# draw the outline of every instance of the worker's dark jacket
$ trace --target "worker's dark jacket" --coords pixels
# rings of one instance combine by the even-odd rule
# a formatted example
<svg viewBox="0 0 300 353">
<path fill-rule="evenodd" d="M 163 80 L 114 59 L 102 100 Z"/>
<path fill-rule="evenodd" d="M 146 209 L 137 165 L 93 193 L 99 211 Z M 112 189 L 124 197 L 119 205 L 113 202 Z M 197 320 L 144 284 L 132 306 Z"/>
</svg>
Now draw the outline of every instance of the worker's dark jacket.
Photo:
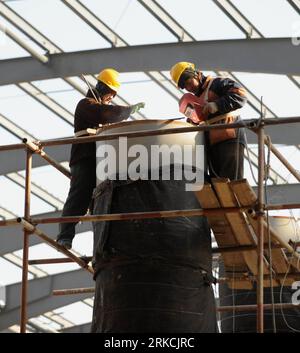
<svg viewBox="0 0 300 353">
<path fill-rule="evenodd" d="M 219 115 L 222 115 L 241 108 L 246 104 L 247 100 L 245 89 L 237 82 L 229 78 L 215 77 L 209 89 L 210 92 L 213 93 L 216 98 L 212 100 L 217 104 L 218 109 L 217 113 L 208 115 L 208 120 L 209 120 Z M 237 138 L 244 146 L 245 144 L 245 134 L 244 129 L 240 129 L 238 134 L 236 138 L 230 139 L 222 142 L 228 143 L 237 142 Z M 200 81 L 200 88 L 196 95 L 196 96 L 200 96 L 203 92 L 206 86 L 205 81 L 206 83 L 207 77 L 202 74 Z M 237 121 L 241 121 L 240 117 L 238 117 Z"/>
<path fill-rule="evenodd" d="M 97 102 L 93 96 L 90 90 L 89 90 L 86 97 L 79 102 L 75 110 L 74 127 L 75 133 L 88 128 L 97 128 L 101 124 L 118 122 L 126 119 L 130 116 L 131 110 L 131 106 L 104 105 Z M 96 159 L 96 146 L 95 141 L 91 143 L 77 144 L 72 145 L 70 162 L 70 166 L 73 165 L 83 159 L 92 158 Z M 98 93 L 94 90 L 94 92 L 98 99 Z"/>
</svg>

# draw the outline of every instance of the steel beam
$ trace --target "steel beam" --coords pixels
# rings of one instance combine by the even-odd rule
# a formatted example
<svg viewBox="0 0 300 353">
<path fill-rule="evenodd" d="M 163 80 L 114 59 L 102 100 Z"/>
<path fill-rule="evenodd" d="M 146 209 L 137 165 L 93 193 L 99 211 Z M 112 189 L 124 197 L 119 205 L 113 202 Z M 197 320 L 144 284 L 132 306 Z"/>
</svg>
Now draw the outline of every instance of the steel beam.
<svg viewBox="0 0 300 353">
<path fill-rule="evenodd" d="M 91 322 L 85 324 L 74 326 L 63 329 L 59 332 L 63 333 L 90 333 L 91 327 Z"/>
<path fill-rule="evenodd" d="M 17 86 L 34 99 L 41 104 L 57 115 L 64 121 L 68 124 L 72 126 L 73 126 L 74 120 L 73 114 L 70 112 L 60 104 L 51 98 L 37 87 L 31 83 L 25 82 L 18 84 Z"/>
<path fill-rule="evenodd" d="M 272 143 L 274 144 L 291 145 L 298 145 L 299 143 L 300 128 L 300 124 L 282 124 L 282 125 L 275 127 L 277 126 L 267 126 L 265 129 L 266 135 L 270 135 Z M 248 130 L 246 131 L 247 135 L 247 140 L 249 144 L 257 144 L 257 135 L 255 134 L 251 131 Z"/>
<path fill-rule="evenodd" d="M 230 78 L 235 81 L 239 83 L 246 89 L 247 95 L 247 100 L 250 106 L 258 113 L 260 113 L 261 107 L 261 103 L 260 98 L 256 96 L 254 92 L 249 89 L 245 84 L 236 77 L 233 73 L 224 71 L 219 71 L 217 72 L 218 76 L 224 76 Z M 272 111 L 269 107 L 265 106 L 266 110 L 266 117 L 277 117 L 277 116 L 274 111 Z"/>
<path fill-rule="evenodd" d="M 62 0 L 73 12 L 83 20 L 97 32 L 107 40 L 108 40 L 113 47 L 117 47 L 128 46 L 128 43 L 109 27 L 106 25 L 86 7 L 78 0 Z M 145 73 L 150 79 L 156 83 L 168 93 L 174 97 L 173 93 L 162 83 L 159 72 L 155 73 L 157 75 L 146 72 Z"/>
<path fill-rule="evenodd" d="M 6 117 L 0 113 L 0 126 L 4 128 L 6 130 L 13 135 L 18 138 L 20 138 L 20 144 L 23 138 L 27 138 L 31 140 L 35 140 L 36 138 L 27 131 L 22 128 Z"/>
<path fill-rule="evenodd" d="M 283 184 L 287 183 L 286 179 L 279 173 L 271 167 L 269 169 L 269 177 L 275 185 L 276 184 Z M 249 155 L 251 164 L 257 169 L 258 167 L 258 157 L 249 147 Z M 248 154 L 245 154 L 245 159 L 247 155 Z"/>
<path fill-rule="evenodd" d="M 0 31 L 4 32 L 4 33 L 14 41 L 25 50 L 31 54 L 33 58 L 37 59 L 37 60 L 43 64 L 44 64 L 48 63 L 49 59 L 46 55 L 42 54 L 41 54 L 29 44 L 28 43 L 27 41 L 23 39 L 13 31 L 8 28 L 4 26 L 0 23 Z"/>
<path fill-rule="evenodd" d="M 44 48 L 51 54 L 56 53 L 61 51 L 57 46 L 52 43 L 42 34 L 28 22 L 17 13 L 5 3 L 2 1 L 0 4 L 0 14 L 5 18 L 12 24 L 27 36 L 38 45 Z"/>
<path fill-rule="evenodd" d="M 261 38 L 259 39 L 246 39 L 203 41 L 145 45 L 91 50 L 50 55 L 51 65 L 45 65 L 32 58 L 21 58 L 2 60 L 0 64 L 0 85 L 69 76 L 76 76 L 82 73 L 94 73 L 99 71 L 99 61 L 103 67 L 113 67 L 122 72 L 151 71 L 160 71 L 169 70 L 175 61 L 185 60 L 200 63 L 203 70 L 217 70 L 274 73 L 279 74 L 300 75 L 300 52 L 297 46 L 293 46 L 290 38 Z M 285 55 L 278 56 L 279 52 Z"/>
<path fill-rule="evenodd" d="M 156 1 L 152 0 L 138 0 L 152 15 L 180 41 L 192 41 L 196 39 L 189 33 Z"/>
<path fill-rule="evenodd" d="M 284 184 L 282 185 L 276 185 L 268 186 L 267 189 L 267 196 L 268 202 L 269 204 L 284 203 L 295 203 L 299 202 L 300 196 L 300 189 L 299 184 Z M 253 187 L 253 188 L 257 195 L 257 186 Z"/>
<path fill-rule="evenodd" d="M 32 194 L 36 196 L 43 201 L 57 210 L 58 210 L 62 209 L 64 202 L 57 197 L 45 189 L 33 182 L 31 184 L 31 190 Z M 22 175 L 18 173 L 10 173 L 6 175 L 6 178 L 23 188 L 25 187 L 25 177 Z"/>
<path fill-rule="evenodd" d="M 13 226 L 11 227 L 0 227 L 0 256 L 20 249 L 22 248 L 22 228 L 19 226 Z M 58 224 L 44 224 L 39 226 L 40 230 L 41 229 L 53 239 L 55 239 L 58 232 Z M 76 227 L 77 234 L 93 230 L 90 222 L 84 222 Z M 35 217 L 57 217 L 61 216 L 61 212 L 51 212 L 38 215 L 35 215 Z M 43 243 L 38 237 L 34 235 L 30 237 L 30 246 L 31 246 Z"/>
<path fill-rule="evenodd" d="M 8 210 L 2 206 L 0 206 L 0 217 L 4 218 L 3 219 L 15 218 L 18 216 L 12 212 L 9 210 Z"/>
<path fill-rule="evenodd" d="M 54 275 L 46 277 L 34 279 L 28 282 L 28 316 L 29 318 L 37 316 L 49 311 L 78 301 L 90 297 L 92 294 L 80 294 L 65 296 L 52 296 L 53 289 L 64 288 L 68 287 L 73 289 L 73 284 L 75 283 L 80 286 L 85 287 L 93 286 L 94 284 L 92 277 L 82 269 Z M 21 283 L 17 283 L 6 287 L 7 300 L 5 308 L 0 313 L 0 330 L 5 329 L 17 323 L 19 319 L 20 303 L 19 304 L 20 298 Z"/>
<path fill-rule="evenodd" d="M 238 9 L 237 7 L 228 0 L 213 0 L 213 1 L 231 20 L 248 38 L 257 38 L 262 37 L 262 34 Z"/>
<path fill-rule="evenodd" d="M 99 34 L 106 40 L 111 43 L 115 46 L 123 46 L 127 45 L 125 41 L 103 22 L 84 5 L 80 1 L 74 0 L 61 0 L 67 6 Z"/>
<path fill-rule="evenodd" d="M 20 171 L 25 169 L 25 155 L 24 150 L 16 150 L 12 151 L 0 151 L 0 161 L 5 160 L 5 163 L 0 163 L 0 175 L 9 174 L 7 173 L 13 172 Z M 69 160 L 70 156 L 70 152 L 71 146 L 66 145 L 60 146 L 52 148 L 53 147 L 45 149 L 45 151 L 58 162 L 65 162 Z M 33 155 L 33 167 L 38 167 L 42 166 L 49 165 L 46 161 L 38 155 Z"/>
<path fill-rule="evenodd" d="M 253 23 L 249 21 L 247 17 L 241 12 L 238 9 L 230 0 L 213 0 L 218 7 L 245 33 L 248 38 L 264 38 L 263 34 L 255 27 Z M 300 0 L 291 0 L 290 3 L 295 9 L 300 14 Z M 294 84 L 300 89 L 300 85 L 297 80 L 297 76 L 287 75 L 290 81 Z"/>
<path fill-rule="evenodd" d="M 300 16 L 300 0 L 287 0 L 289 3 Z"/>
</svg>

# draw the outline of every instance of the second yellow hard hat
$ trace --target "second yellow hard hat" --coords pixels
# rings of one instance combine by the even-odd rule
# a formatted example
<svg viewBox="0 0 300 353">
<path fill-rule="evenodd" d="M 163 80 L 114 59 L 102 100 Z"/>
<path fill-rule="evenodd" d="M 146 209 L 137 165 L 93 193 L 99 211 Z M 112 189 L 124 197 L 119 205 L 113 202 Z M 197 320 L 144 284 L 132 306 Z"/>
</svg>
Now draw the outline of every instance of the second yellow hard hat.
<svg viewBox="0 0 300 353">
<path fill-rule="evenodd" d="M 172 80 L 178 85 L 179 80 L 182 73 L 188 68 L 195 69 L 195 65 L 193 63 L 187 62 L 178 62 L 171 68 L 170 73 Z"/>
</svg>

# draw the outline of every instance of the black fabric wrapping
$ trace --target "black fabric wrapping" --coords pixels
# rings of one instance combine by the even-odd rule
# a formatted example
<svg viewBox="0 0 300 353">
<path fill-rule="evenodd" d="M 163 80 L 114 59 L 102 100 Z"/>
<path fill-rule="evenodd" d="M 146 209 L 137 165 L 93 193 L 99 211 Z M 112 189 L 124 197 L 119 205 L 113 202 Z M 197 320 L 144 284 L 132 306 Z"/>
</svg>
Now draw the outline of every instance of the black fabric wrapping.
<svg viewBox="0 0 300 353">
<path fill-rule="evenodd" d="M 200 272 L 189 268 L 162 264 L 153 260 L 108 268 L 98 273 L 96 280 L 93 320 L 92 325 L 92 332 L 97 333 L 193 333 L 216 332 L 215 303 L 212 287 L 205 282 Z"/>
<path fill-rule="evenodd" d="M 212 262 L 210 230 L 205 217 L 177 217 L 173 218 L 104 222 L 94 222 L 94 262 L 96 286 L 92 332 L 216 332 L 215 301 L 210 283 Z M 185 191 L 185 181 L 139 181 L 134 182 L 120 181 L 107 181 L 98 186 L 94 195 L 94 214 L 136 212 L 199 208 L 200 206 L 193 192 Z"/>
</svg>

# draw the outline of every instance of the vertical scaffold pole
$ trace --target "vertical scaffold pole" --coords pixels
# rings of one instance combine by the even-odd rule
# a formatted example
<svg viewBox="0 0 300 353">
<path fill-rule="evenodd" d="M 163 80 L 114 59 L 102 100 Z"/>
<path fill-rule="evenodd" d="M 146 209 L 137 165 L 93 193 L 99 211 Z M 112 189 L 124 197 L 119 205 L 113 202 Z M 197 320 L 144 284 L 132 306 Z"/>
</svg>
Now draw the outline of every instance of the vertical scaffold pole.
<svg viewBox="0 0 300 353">
<path fill-rule="evenodd" d="M 27 303 L 28 281 L 28 265 L 29 243 L 29 239 L 30 233 L 24 228 L 23 243 L 23 257 L 22 278 L 21 301 L 21 309 L 20 332 L 22 333 L 26 333 L 27 313 Z M 32 152 L 27 148 L 26 155 L 26 164 L 25 187 L 25 197 L 24 214 L 24 218 L 28 221 L 30 217 L 30 205 L 31 197 L 30 199 L 31 191 L 31 182 L 32 160 Z"/>
<path fill-rule="evenodd" d="M 264 331 L 264 269 L 264 204 L 265 200 L 264 195 L 265 160 L 264 149 L 265 132 L 264 131 L 264 120 L 262 115 L 258 129 L 258 157 L 259 161 L 258 172 L 258 203 L 257 207 L 258 227 L 258 246 L 257 250 L 258 254 L 258 267 L 257 290 L 257 333 L 263 333 Z"/>
</svg>

